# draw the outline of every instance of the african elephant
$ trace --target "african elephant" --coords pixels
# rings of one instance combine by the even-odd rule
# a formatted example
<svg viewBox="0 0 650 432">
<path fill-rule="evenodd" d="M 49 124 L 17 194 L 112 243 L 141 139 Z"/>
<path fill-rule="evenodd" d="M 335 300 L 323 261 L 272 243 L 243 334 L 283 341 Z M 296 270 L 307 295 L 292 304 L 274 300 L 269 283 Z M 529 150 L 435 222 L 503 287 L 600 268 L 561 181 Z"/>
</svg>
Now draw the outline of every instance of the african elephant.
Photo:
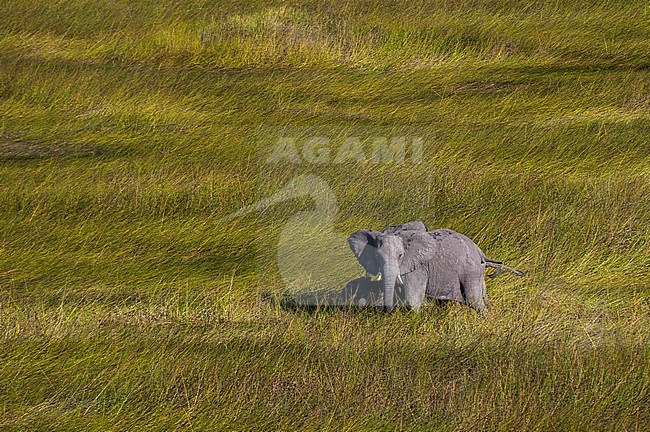
<svg viewBox="0 0 650 432">
<path fill-rule="evenodd" d="M 403 290 L 403 300 L 406 306 L 418 310 L 425 298 L 463 302 L 481 313 L 486 310 L 485 266 L 496 267 L 495 277 L 504 268 L 522 276 L 522 273 L 505 266 L 501 262 L 487 258 L 478 246 L 466 236 L 448 229 L 443 229 L 427 232 L 422 223 L 410 223 L 386 228 L 381 232 L 370 230 L 359 230 L 348 237 L 349 247 L 369 275 L 380 275 L 383 294 L 383 305 L 388 311 L 393 308 L 396 288 Z"/>
</svg>

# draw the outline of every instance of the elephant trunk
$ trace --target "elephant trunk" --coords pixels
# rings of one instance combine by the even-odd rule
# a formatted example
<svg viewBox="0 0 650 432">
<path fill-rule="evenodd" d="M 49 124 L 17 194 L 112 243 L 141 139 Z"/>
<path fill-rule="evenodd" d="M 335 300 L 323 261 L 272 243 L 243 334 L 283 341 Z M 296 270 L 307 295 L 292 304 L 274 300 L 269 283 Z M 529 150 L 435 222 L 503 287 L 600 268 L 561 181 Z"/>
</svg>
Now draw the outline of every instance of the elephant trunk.
<svg viewBox="0 0 650 432">
<path fill-rule="evenodd" d="M 393 310 L 394 302 L 394 292 L 396 281 L 400 273 L 398 266 L 385 266 L 382 273 L 383 286 L 384 290 L 384 306 L 387 311 Z"/>
</svg>

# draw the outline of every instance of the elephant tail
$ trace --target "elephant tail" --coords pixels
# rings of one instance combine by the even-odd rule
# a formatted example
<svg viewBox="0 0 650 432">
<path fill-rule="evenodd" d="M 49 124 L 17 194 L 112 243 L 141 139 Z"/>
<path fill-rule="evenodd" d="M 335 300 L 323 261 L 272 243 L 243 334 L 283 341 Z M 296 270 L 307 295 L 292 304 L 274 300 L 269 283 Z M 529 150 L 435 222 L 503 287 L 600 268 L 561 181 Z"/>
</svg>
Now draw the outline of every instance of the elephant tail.
<svg viewBox="0 0 650 432">
<path fill-rule="evenodd" d="M 487 276 L 491 278 L 495 278 L 502 273 L 504 269 L 520 277 L 525 275 L 524 272 L 514 269 L 506 265 L 501 261 L 496 260 L 485 257 L 483 257 L 483 261 L 484 261 L 487 267 L 493 268 L 496 270 L 492 273 Z"/>
</svg>

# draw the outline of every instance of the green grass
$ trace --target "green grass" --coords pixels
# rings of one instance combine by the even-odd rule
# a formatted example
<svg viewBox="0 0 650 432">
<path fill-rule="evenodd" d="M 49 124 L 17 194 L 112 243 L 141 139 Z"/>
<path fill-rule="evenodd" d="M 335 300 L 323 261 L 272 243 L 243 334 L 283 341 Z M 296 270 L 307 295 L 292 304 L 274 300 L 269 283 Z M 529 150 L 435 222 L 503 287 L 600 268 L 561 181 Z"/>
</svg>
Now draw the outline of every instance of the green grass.
<svg viewBox="0 0 650 432">
<path fill-rule="evenodd" d="M 643 1 L 555 2 L 469 1 L 381 2 L 263 2 L 59 1 L 16 0 L 0 6 L 0 430 L 317 430 L 646 430 L 650 420 L 650 10 Z M 225 223 L 222 217 L 276 191 L 299 173 L 315 173 L 327 181 L 339 201 L 334 230 L 344 241 L 332 247 L 345 252 L 345 235 L 363 227 L 375 228 L 412 219 L 466 233 L 488 253 L 528 272 L 524 279 L 506 275 L 488 283 L 490 313 L 481 317 L 466 306 L 428 307 L 419 313 L 321 310 L 315 313 L 284 309 L 263 298 L 287 293 L 273 255 L 289 216 L 314 207 L 310 199 L 291 200 Z M 278 134 L 297 136 L 405 135 L 426 137 L 422 164 L 268 165 L 264 162 Z M 338 286 L 348 268 L 313 288 Z"/>
</svg>

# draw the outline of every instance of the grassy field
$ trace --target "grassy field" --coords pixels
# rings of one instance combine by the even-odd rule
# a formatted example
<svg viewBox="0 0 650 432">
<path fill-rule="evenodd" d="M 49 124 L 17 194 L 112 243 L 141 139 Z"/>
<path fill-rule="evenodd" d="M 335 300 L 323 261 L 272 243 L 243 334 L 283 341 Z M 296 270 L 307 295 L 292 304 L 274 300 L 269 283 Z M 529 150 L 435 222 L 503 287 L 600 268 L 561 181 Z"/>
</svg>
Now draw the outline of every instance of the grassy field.
<svg viewBox="0 0 650 432">
<path fill-rule="evenodd" d="M 648 431 L 650 416 L 650 10 L 646 1 L 516 2 L 440 1 L 297 1 L 247 2 L 86 0 L 66 1 L 15 0 L 0 3 L 0 430 L 395 430 L 488 431 L 559 430 Z M 490 310 L 484 317 L 465 306 L 425 307 L 420 313 L 290 309 L 266 298 L 298 293 L 283 282 L 276 253 L 294 214 L 313 210 L 323 193 L 285 200 L 226 222 L 225 215 L 275 193 L 302 174 L 319 177 L 339 204 L 328 220 L 338 263 L 312 290 L 332 289 L 361 272 L 344 240 L 347 233 L 420 218 L 431 228 L 452 228 L 473 238 L 487 254 L 528 272 L 523 279 L 508 274 L 488 283 Z M 340 163 L 267 163 L 278 136 L 293 136 L 300 145 L 312 136 L 403 136 L 424 138 L 421 163 L 364 163 L 350 159 Z M 311 243 L 319 234 L 293 238 Z"/>
</svg>

